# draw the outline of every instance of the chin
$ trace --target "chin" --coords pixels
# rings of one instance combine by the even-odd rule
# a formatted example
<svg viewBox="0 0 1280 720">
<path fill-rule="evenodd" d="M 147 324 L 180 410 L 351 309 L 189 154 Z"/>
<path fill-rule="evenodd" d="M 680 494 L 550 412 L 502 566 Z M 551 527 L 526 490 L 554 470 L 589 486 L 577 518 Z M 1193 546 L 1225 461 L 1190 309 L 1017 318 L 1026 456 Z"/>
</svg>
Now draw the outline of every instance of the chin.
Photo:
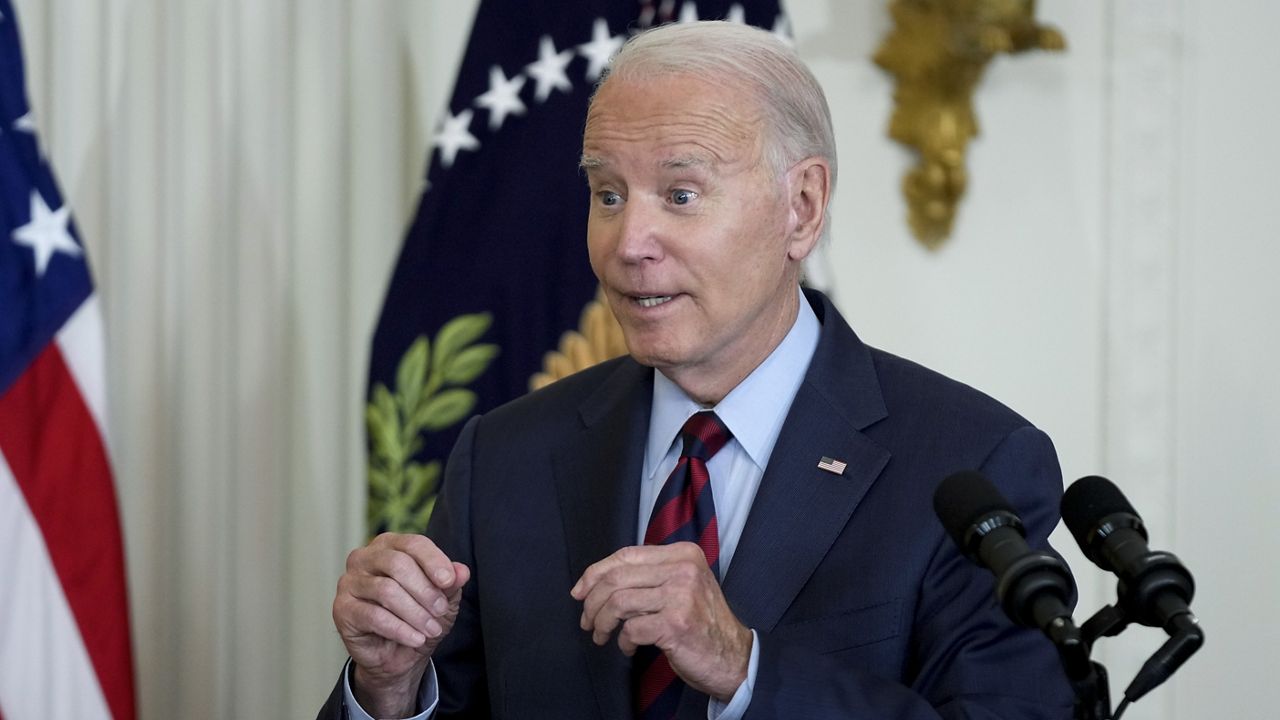
<svg viewBox="0 0 1280 720">
<path fill-rule="evenodd" d="M 697 344 L 690 341 L 688 328 L 674 322 L 652 323 L 634 323 L 620 322 L 628 352 L 637 362 L 647 366 L 663 369 L 678 366 L 689 361 L 691 354 L 690 350 Z"/>
<path fill-rule="evenodd" d="M 640 349 L 633 349 L 629 346 L 628 353 L 637 362 L 646 366 L 658 368 L 662 367 L 666 364 L 660 355 Z"/>
<path fill-rule="evenodd" d="M 673 366 L 677 364 L 674 353 L 668 348 L 664 348 L 651 343 L 632 342 L 629 338 L 627 344 L 629 355 L 639 363 L 643 365 L 660 369 Z"/>
</svg>

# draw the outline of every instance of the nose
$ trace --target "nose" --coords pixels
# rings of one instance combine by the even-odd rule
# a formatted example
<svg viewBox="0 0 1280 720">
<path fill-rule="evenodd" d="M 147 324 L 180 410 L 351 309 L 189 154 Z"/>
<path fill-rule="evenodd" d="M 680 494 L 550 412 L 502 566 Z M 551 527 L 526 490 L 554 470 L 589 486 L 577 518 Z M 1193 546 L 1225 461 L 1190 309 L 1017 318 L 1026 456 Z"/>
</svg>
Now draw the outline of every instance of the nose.
<svg viewBox="0 0 1280 720">
<path fill-rule="evenodd" d="M 628 263 L 640 263 L 657 261 L 661 259 L 664 253 L 662 240 L 663 234 L 660 210 L 649 206 L 641 199 L 632 199 L 624 208 L 619 221 L 617 244 L 615 251 L 619 258 Z"/>
</svg>

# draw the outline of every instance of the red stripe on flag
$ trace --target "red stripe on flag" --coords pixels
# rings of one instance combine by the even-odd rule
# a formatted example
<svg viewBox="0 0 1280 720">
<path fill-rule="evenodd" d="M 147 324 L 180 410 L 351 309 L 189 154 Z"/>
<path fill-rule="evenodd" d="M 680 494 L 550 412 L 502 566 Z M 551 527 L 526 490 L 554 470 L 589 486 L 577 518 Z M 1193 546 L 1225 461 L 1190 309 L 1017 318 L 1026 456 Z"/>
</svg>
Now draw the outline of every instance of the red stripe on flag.
<svg viewBox="0 0 1280 720">
<path fill-rule="evenodd" d="M 37 522 L 112 713 L 117 720 L 131 720 L 136 716 L 122 538 L 111 473 L 102 439 L 56 344 L 50 344 L 0 399 L 0 448 Z"/>
</svg>

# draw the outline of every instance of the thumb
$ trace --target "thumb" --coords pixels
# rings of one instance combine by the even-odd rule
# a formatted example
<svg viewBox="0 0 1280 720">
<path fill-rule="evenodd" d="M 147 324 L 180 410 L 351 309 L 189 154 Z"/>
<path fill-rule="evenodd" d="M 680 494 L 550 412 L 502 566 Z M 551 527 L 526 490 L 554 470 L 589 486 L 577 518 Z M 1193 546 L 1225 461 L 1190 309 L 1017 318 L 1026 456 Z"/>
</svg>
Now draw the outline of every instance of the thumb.
<svg viewBox="0 0 1280 720">
<path fill-rule="evenodd" d="M 445 593 L 451 601 L 456 600 L 461 594 L 462 590 L 470 579 L 471 572 L 466 565 L 458 562 L 452 562 L 455 575 L 453 586 Z"/>
</svg>

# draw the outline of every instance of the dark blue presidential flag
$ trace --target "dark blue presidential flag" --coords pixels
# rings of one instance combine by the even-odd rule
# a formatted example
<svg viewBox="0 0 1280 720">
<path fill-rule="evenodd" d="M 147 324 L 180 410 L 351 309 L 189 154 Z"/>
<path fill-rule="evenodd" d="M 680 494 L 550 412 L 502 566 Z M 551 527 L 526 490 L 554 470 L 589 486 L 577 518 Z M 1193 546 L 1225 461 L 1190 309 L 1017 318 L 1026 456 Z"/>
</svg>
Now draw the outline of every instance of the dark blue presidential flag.
<svg viewBox="0 0 1280 720">
<path fill-rule="evenodd" d="M 632 32 L 666 22 L 717 19 L 745 22 L 789 34 L 777 0 L 751 2 L 646 0 L 481 0 L 450 104 L 434 135 L 426 187 L 395 268 L 374 339 L 366 416 L 369 446 L 368 531 L 418 532 L 426 527 L 446 459 L 464 420 L 527 392 L 536 373 L 546 381 L 625 351 L 609 311 L 596 302 L 597 282 L 589 266 L 585 242 L 589 194 L 578 166 L 587 102 L 604 66 Z"/>
</svg>

